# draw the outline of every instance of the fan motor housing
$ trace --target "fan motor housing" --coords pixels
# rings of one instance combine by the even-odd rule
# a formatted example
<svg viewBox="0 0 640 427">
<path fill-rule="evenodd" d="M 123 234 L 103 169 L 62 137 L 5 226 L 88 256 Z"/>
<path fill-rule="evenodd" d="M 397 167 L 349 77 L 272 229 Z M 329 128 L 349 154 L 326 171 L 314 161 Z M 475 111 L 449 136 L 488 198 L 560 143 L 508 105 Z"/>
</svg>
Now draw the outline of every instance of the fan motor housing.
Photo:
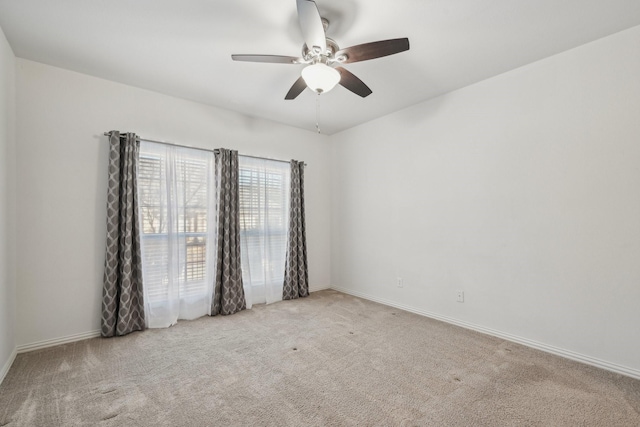
<svg viewBox="0 0 640 427">
<path fill-rule="evenodd" d="M 302 58 L 308 61 L 312 61 L 315 58 L 322 56 L 326 57 L 328 59 L 334 59 L 335 53 L 339 50 L 339 46 L 334 40 L 330 38 L 326 38 L 326 44 L 327 48 L 324 53 L 317 53 L 308 48 L 305 42 L 302 47 Z"/>
</svg>

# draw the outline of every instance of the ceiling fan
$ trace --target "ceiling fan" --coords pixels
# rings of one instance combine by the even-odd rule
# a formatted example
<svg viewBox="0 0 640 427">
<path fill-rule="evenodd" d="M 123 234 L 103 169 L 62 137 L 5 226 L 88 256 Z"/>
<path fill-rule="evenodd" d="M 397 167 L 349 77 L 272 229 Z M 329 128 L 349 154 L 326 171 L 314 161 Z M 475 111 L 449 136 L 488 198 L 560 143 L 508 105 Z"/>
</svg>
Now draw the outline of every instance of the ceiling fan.
<svg viewBox="0 0 640 427">
<path fill-rule="evenodd" d="M 354 93 L 364 98 L 372 93 L 371 89 L 360 79 L 340 65 L 383 57 L 409 50 L 409 38 L 401 38 L 372 42 L 341 49 L 334 40 L 326 37 L 326 31 L 330 22 L 320 16 L 316 3 L 312 0 L 296 0 L 298 17 L 304 40 L 301 57 L 274 55 L 266 55 L 236 54 L 232 55 L 232 60 L 254 62 L 292 64 L 306 64 L 299 77 L 285 96 L 285 100 L 293 100 L 307 87 L 319 94 L 327 92 L 339 84 Z"/>
</svg>

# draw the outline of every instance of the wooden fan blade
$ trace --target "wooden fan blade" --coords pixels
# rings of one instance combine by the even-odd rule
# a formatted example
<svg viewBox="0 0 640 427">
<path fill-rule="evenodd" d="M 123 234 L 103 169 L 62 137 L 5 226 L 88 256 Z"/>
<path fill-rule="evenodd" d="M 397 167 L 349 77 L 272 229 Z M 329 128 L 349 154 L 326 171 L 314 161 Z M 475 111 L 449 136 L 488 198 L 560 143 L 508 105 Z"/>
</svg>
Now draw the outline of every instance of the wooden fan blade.
<svg viewBox="0 0 640 427">
<path fill-rule="evenodd" d="M 335 67 L 341 74 L 341 78 L 339 84 L 354 93 L 364 98 L 371 94 L 372 90 L 363 82 L 357 77 L 346 69 L 342 67 Z"/>
<path fill-rule="evenodd" d="M 326 37 L 322 20 L 315 1 L 311 0 L 296 0 L 299 23 L 305 42 L 308 48 L 312 51 L 314 46 L 319 48 L 322 53 L 326 52 Z"/>
<path fill-rule="evenodd" d="M 263 63 L 274 63 L 295 64 L 304 63 L 305 61 L 301 58 L 288 56 L 274 55 L 263 55 L 241 54 L 233 54 L 232 59 L 236 61 L 258 62 Z"/>
<path fill-rule="evenodd" d="M 368 60 L 382 57 L 398 53 L 409 50 L 409 42 L 408 38 L 400 38 L 396 39 L 393 39 L 367 43 L 342 49 L 335 53 L 335 57 L 339 63 L 350 63 Z M 342 56 L 347 56 L 344 60 L 339 59 Z"/>
<path fill-rule="evenodd" d="M 286 96 L 285 95 L 285 100 L 292 100 L 296 98 L 300 93 L 302 93 L 307 86 L 303 78 L 299 77 L 290 89 Z"/>
</svg>

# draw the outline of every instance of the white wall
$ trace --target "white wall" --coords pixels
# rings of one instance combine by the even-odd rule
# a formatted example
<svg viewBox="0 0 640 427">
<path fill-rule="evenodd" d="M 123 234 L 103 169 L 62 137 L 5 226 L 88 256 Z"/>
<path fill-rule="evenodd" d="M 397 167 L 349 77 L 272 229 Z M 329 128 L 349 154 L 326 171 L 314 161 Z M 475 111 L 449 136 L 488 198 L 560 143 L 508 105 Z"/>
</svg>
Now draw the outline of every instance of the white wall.
<svg viewBox="0 0 640 427">
<path fill-rule="evenodd" d="M 327 173 L 330 150 L 327 137 L 263 120 L 249 118 L 229 111 L 182 100 L 25 60 L 19 59 L 17 63 L 18 201 L 18 291 L 18 346 L 99 330 L 104 255 L 106 186 L 108 143 L 102 132 L 113 129 L 136 132 L 144 138 L 169 141 L 192 146 L 214 148 L 221 147 L 237 149 L 240 153 L 288 160 L 292 158 L 306 161 L 305 183 L 306 189 L 309 267 L 311 288 L 329 287 L 330 283 L 329 246 L 329 178 Z"/>
<path fill-rule="evenodd" d="M 640 376 L 640 48 L 640 26 L 515 70 L 335 135 L 332 139 L 334 169 L 332 185 L 332 280 L 335 288 L 497 333 L 599 364 Z M 465 303 L 456 303 L 456 290 L 465 290 Z M 396 287 L 396 277 L 404 278 L 404 288 Z"/>
<path fill-rule="evenodd" d="M 14 263 L 15 243 L 14 223 L 15 217 L 14 187 L 15 139 L 14 123 L 15 119 L 15 58 L 1 28 L 0 31 L 0 383 L 8 369 L 13 357 L 16 345 L 15 334 L 15 267 Z"/>
</svg>

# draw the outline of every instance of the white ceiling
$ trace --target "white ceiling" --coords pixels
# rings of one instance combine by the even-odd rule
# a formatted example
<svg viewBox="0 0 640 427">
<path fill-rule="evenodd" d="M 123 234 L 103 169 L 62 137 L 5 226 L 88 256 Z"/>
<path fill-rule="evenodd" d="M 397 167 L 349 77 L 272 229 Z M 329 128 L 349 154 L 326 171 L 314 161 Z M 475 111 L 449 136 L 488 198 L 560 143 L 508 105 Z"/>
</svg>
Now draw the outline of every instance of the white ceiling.
<svg viewBox="0 0 640 427">
<path fill-rule="evenodd" d="M 297 21 L 295 0 L 254 1 L 250 0 L 0 0 L 0 24 L 15 53 L 19 57 L 263 118 L 314 131 L 316 119 L 316 95 L 307 89 L 294 101 L 284 101 L 285 95 L 301 71 L 302 65 L 264 64 L 231 61 L 231 54 L 274 54 L 299 56 L 303 42 Z M 390 38 L 409 37 L 410 51 L 379 59 L 344 65 L 373 89 L 373 94 L 363 99 L 340 87 L 320 96 L 320 123 L 323 133 L 332 134 L 425 100 L 597 39 L 640 24 L 640 0 L 316 0 L 321 14 L 332 22 L 326 34 L 343 47 Z"/>
</svg>

